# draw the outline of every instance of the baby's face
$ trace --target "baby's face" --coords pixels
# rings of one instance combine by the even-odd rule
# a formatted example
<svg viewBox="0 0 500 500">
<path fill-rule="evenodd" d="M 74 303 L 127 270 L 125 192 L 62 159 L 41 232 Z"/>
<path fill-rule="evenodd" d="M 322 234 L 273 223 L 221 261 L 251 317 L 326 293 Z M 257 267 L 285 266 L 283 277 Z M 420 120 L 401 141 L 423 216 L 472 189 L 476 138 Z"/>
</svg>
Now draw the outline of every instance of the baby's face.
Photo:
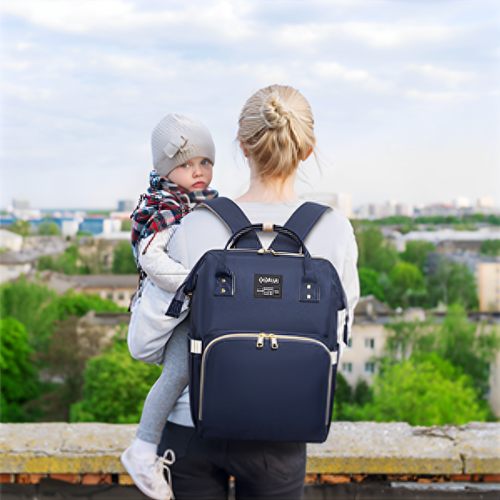
<svg viewBox="0 0 500 500">
<path fill-rule="evenodd" d="M 186 189 L 190 192 L 203 190 L 208 187 L 212 180 L 213 170 L 213 165 L 211 161 L 206 158 L 200 157 L 195 157 L 176 167 L 169 173 L 168 178 L 170 180 L 176 184 Z"/>
</svg>

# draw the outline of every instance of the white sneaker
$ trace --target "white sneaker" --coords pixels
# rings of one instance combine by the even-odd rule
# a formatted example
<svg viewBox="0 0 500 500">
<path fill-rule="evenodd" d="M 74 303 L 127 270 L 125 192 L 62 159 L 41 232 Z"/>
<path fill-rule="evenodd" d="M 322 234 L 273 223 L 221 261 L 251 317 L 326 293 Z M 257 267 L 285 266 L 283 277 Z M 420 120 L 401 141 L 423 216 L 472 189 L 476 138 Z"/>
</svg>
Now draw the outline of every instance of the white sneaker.
<svg viewBox="0 0 500 500">
<path fill-rule="evenodd" d="M 167 450 L 161 458 L 155 454 L 149 457 L 144 454 L 140 455 L 136 453 L 133 445 L 125 450 L 121 456 L 121 461 L 127 471 L 132 478 L 136 486 L 146 495 L 155 500 L 174 500 L 174 496 L 170 485 L 172 484 L 170 471 L 168 466 L 172 465 L 175 461 L 175 453 L 171 450 Z M 167 470 L 168 482 L 164 476 L 164 470 Z"/>
</svg>

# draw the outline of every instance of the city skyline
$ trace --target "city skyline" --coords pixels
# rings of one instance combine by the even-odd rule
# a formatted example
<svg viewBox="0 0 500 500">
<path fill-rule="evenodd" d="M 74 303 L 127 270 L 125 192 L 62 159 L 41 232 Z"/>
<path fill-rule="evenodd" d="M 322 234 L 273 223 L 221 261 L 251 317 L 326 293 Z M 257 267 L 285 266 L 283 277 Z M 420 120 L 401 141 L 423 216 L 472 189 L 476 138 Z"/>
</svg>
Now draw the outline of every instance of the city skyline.
<svg viewBox="0 0 500 500">
<path fill-rule="evenodd" d="M 402 216 L 411 218 L 440 216 L 441 217 L 461 217 L 473 214 L 481 214 L 485 216 L 500 216 L 500 207 L 494 205 L 492 197 L 480 197 L 472 204 L 467 198 L 461 197 L 455 199 L 451 202 L 443 202 L 415 205 L 393 199 L 380 203 L 366 203 L 353 206 L 351 194 L 345 193 L 322 192 L 305 192 L 299 197 L 305 200 L 319 202 L 330 206 L 349 219 L 382 219 L 394 216 Z M 104 219 L 129 220 L 136 205 L 135 200 L 118 200 L 114 207 L 86 208 L 43 208 L 31 207 L 29 199 L 15 199 L 7 209 L 3 209 L 2 224 L 7 227 L 16 220 L 22 220 L 29 221 L 36 226 L 48 217 L 52 220 L 59 220 L 62 226 L 67 225 L 68 234 L 76 234 L 84 220 L 99 218 Z M 112 231 L 120 231 L 120 227 L 116 226 Z"/>
<path fill-rule="evenodd" d="M 299 198 L 315 198 L 315 195 L 319 195 L 315 201 L 326 204 L 330 203 L 324 198 L 330 196 L 336 197 L 341 196 L 349 198 L 349 203 L 355 213 L 363 207 L 368 205 L 389 206 L 402 205 L 419 209 L 437 206 L 460 208 L 487 208 L 500 209 L 500 205 L 495 204 L 492 197 L 488 196 L 481 196 L 474 200 L 462 197 L 456 197 L 450 200 L 438 200 L 428 203 L 410 203 L 403 200 L 392 197 L 378 202 L 372 200 L 362 203 L 357 203 L 353 202 L 351 193 L 339 193 L 332 191 L 324 191 L 316 190 L 302 193 Z M 68 211 L 66 212 L 89 211 L 114 211 L 119 212 L 128 210 L 132 203 L 135 207 L 139 197 L 135 200 L 129 199 L 118 199 L 114 201 L 112 205 L 96 207 L 79 207 L 75 206 L 63 207 L 42 207 L 32 206 L 29 199 L 11 199 L 11 203 L 0 206 L 0 210 L 10 212 L 17 208 L 35 209 L 43 212 Z M 127 210 L 120 210 L 125 206 Z M 19 206 L 20 203 L 27 206 Z"/>
<path fill-rule="evenodd" d="M 321 173 L 312 158 L 305 163 L 296 188 L 299 194 L 316 190 L 352 194 L 353 204 L 380 203 L 395 198 L 414 205 L 447 202 L 459 197 L 492 197 L 496 206 L 500 205 L 500 179 L 499 60 L 500 4 L 487 0 L 451 2 L 377 1 L 309 1 L 307 11 L 299 1 L 210 1 L 170 2 L 110 0 L 95 2 L 25 1 L 2 3 L 1 34 L 2 40 L 1 205 L 4 209 L 15 198 L 30 197 L 33 207 L 66 209 L 77 206 L 90 210 L 113 206 L 119 199 L 136 199 L 146 189 L 151 163 L 149 140 L 152 128 L 167 112 L 178 111 L 198 116 L 212 132 L 217 149 L 213 186 L 226 196 L 238 196 L 248 183 L 248 171 L 235 145 L 238 112 L 247 98 L 258 88 L 274 83 L 290 84 L 302 91 L 314 111 Z"/>
</svg>

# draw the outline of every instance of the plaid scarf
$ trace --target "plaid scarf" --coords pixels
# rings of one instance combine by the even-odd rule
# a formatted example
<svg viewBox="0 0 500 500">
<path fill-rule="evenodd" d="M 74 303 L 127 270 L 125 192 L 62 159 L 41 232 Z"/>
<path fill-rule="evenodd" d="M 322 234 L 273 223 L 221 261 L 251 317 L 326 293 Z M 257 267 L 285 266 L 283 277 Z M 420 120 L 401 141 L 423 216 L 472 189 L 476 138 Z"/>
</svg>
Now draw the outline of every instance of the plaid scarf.
<svg viewBox="0 0 500 500">
<path fill-rule="evenodd" d="M 131 244 L 136 252 L 140 241 L 175 224 L 179 224 L 181 219 L 190 212 L 195 205 L 207 199 L 218 197 L 218 192 L 209 187 L 202 191 L 191 192 L 158 175 L 154 169 L 150 174 L 150 185 L 146 193 L 142 194 L 136 208 L 132 214 L 133 224 L 131 238 Z"/>
</svg>

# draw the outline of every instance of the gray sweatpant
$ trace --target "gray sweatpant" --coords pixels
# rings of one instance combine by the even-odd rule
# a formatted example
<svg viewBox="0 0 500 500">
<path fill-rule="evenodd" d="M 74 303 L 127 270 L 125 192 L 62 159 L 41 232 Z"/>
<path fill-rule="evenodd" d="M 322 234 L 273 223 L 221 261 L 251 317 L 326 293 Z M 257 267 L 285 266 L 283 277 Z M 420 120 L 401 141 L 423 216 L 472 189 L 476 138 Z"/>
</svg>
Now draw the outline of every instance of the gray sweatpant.
<svg viewBox="0 0 500 500">
<path fill-rule="evenodd" d="M 146 399 L 137 433 L 137 437 L 141 440 L 155 444 L 159 443 L 169 415 L 179 397 L 188 384 L 188 349 L 187 338 L 189 331 L 189 318 L 176 327 L 173 333 L 165 345 L 162 374 L 151 389 Z"/>
</svg>

